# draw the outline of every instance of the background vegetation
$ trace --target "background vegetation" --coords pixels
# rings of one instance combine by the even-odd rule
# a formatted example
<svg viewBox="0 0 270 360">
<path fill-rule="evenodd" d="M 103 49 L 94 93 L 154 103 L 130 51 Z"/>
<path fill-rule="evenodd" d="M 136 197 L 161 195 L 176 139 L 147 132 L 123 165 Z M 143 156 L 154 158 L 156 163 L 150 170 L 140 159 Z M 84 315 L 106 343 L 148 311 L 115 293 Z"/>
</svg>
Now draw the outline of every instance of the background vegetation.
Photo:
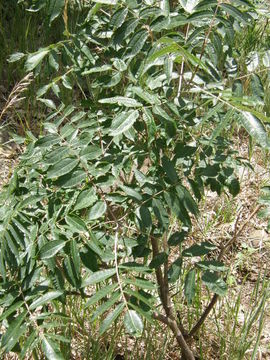
<svg viewBox="0 0 270 360">
<path fill-rule="evenodd" d="M 245 1 L 175 1 L 53 0 L 11 1 L 0 5 L 0 68 L 2 103 L 0 115 L 4 154 L 9 143 L 19 161 L 0 195 L 0 248 L 1 357 L 64 359 L 178 359 L 255 359 L 260 355 L 269 356 L 268 334 L 269 322 L 269 270 L 263 266 L 269 259 L 268 217 L 270 212 L 268 123 L 270 110 L 269 83 L 270 52 L 269 9 L 266 3 Z"/>
</svg>

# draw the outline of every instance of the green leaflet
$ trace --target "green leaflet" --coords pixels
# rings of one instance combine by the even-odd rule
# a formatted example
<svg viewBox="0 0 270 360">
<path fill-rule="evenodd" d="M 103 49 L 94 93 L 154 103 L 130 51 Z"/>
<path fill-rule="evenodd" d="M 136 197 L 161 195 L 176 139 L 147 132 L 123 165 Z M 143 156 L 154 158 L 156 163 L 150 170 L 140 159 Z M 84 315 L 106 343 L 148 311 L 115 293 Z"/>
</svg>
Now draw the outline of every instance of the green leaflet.
<svg viewBox="0 0 270 360">
<path fill-rule="evenodd" d="M 80 185 L 84 183 L 86 179 L 86 175 L 85 171 L 81 170 L 76 170 L 69 174 L 67 174 L 57 179 L 57 180 L 55 183 L 57 186 L 65 188 L 72 188 Z"/>
<path fill-rule="evenodd" d="M 120 291 L 116 291 L 118 292 L 113 293 L 111 297 L 97 308 L 95 312 L 93 314 L 91 318 L 91 321 L 94 321 L 106 311 L 109 309 L 111 309 L 114 305 L 119 299 L 121 295 Z"/>
<path fill-rule="evenodd" d="M 43 260 L 48 259 L 54 256 L 65 246 L 66 242 L 63 240 L 50 240 L 52 241 L 48 241 L 40 250 L 40 258 Z"/>
<path fill-rule="evenodd" d="M 157 268 L 159 267 L 167 261 L 168 255 L 164 252 L 160 252 L 162 253 L 157 254 L 152 260 L 149 265 L 149 268 Z"/>
<path fill-rule="evenodd" d="M 147 320 L 150 324 L 154 324 L 154 321 L 152 317 L 152 312 L 150 311 L 146 311 L 142 309 L 144 308 L 135 305 L 134 303 L 130 302 L 128 302 L 128 306 L 133 309 L 144 318 L 147 319 Z"/>
<path fill-rule="evenodd" d="M 151 271 L 148 267 L 138 263 L 134 262 L 130 261 L 132 262 L 121 263 L 123 264 L 119 265 L 119 269 L 121 269 L 125 270 L 129 272 L 133 272 L 144 273 L 142 272 L 149 273 Z"/>
<path fill-rule="evenodd" d="M 215 249 L 217 247 L 209 242 L 201 242 L 203 243 L 193 245 L 187 249 L 185 249 L 182 253 L 183 256 L 187 257 L 198 256 L 202 256 L 207 254 Z"/>
<path fill-rule="evenodd" d="M 60 15 L 63 9 L 65 4 L 65 0 L 50 0 L 49 3 L 48 14 L 49 12 L 50 18 L 50 24 Z"/>
<path fill-rule="evenodd" d="M 221 134 L 224 129 L 226 129 L 226 126 L 232 121 L 235 110 L 231 109 L 226 113 L 224 117 L 222 117 L 220 122 L 216 128 L 215 128 L 209 141 L 209 144 L 213 144 L 211 143 Z"/>
<path fill-rule="evenodd" d="M 38 140 L 37 139 L 36 146 L 43 148 L 41 147 L 44 147 L 45 148 L 53 145 L 59 143 L 60 139 L 58 135 L 49 135 L 44 137 L 43 137 Z"/>
<path fill-rule="evenodd" d="M 74 210 L 79 210 L 90 207 L 90 206 L 94 204 L 97 199 L 94 189 L 89 189 L 91 190 L 86 189 L 81 192 L 78 197 L 75 204 Z"/>
<path fill-rule="evenodd" d="M 78 159 L 67 158 L 62 160 L 61 160 L 54 165 L 50 167 L 50 168 L 47 174 L 47 178 L 50 179 L 59 177 L 69 173 L 78 165 L 79 161 Z"/>
<path fill-rule="evenodd" d="M 225 282 L 220 278 L 219 278 L 217 274 L 209 271 L 207 271 L 203 274 L 202 279 L 202 280 L 209 289 L 210 290 L 217 294 L 221 296 L 223 296 L 226 294 L 227 290 L 227 286 Z"/>
<path fill-rule="evenodd" d="M 56 106 L 54 102 L 51 100 L 50 99 L 38 98 L 38 102 L 39 101 L 43 103 L 48 107 L 53 110 L 56 110 Z"/>
<path fill-rule="evenodd" d="M 126 287 L 124 290 L 125 293 L 136 298 L 141 302 L 142 302 L 149 307 L 149 308 L 154 309 L 154 303 L 153 298 L 152 296 L 147 293 L 147 295 L 149 295 L 149 297 L 147 297 L 140 292 L 138 291 L 134 291 Z"/>
<path fill-rule="evenodd" d="M 251 83 L 250 85 L 252 93 L 252 97 L 255 99 L 258 104 L 263 105 L 264 103 L 264 88 L 261 80 L 259 76 L 255 74 L 252 74 L 251 77 Z"/>
<path fill-rule="evenodd" d="M 28 55 L 25 65 L 25 68 L 27 72 L 29 72 L 35 69 L 42 61 L 49 52 L 50 51 L 46 48 L 43 48 L 32 54 Z"/>
<path fill-rule="evenodd" d="M 209 71 L 207 67 L 204 63 L 203 61 L 202 61 L 191 53 L 186 50 L 186 49 L 175 42 L 171 39 L 166 37 L 164 37 L 159 40 L 160 44 L 165 44 L 166 46 L 158 50 L 149 57 L 148 61 L 153 61 L 168 54 L 173 54 L 181 56 L 188 62 L 189 62 L 194 65 L 198 66 L 207 72 Z M 180 62 L 182 62 L 182 59 L 180 59 Z"/>
<path fill-rule="evenodd" d="M 61 291 L 51 291 L 41 296 L 30 305 L 29 308 L 31 310 L 33 310 L 42 305 L 50 303 L 53 300 L 61 296 L 64 293 Z"/>
<path fill-rule="evenodd" d="M 129 279 L 128 278 L 123 281 L 127 284 L 130 284 L 138 287 L 142 289 L 147 289 L 152 290 L 156 289 L 156 285 L 152 282 L 141 278 Z"/>
<path fill-rule="evenodd" d="M 177 281 L 179 278 L 181 273 L 182 263 L 182 257 L 180 257 L 174 261 L 170 267 L 168 271 L 168 277 L 169 283 L 173 283 Z"/>
<path fill-rule="evenodd" d="M 78 260 L 78 256 L 75 256 L 75 260 L 74 257 L 74 244 L 71 244 L 71 257 L 66 257 L 64 261 L 64 265 L 63 268 L 65 276 L 68 281 L 71 285 L 77 289 L 81 288 L 81 275 L 79 271 L 79 265 L 80 260 Z M 77 263 L 76 265 L 74 261 L 74 259 Z"/>
<path fill-rule="evenodd" d="M 107 207 L 106 203 L 102 201 L 99 201 L 89 210 L 88 215 L 88 220 L 94 220 L 98 219 L 103 216 L 107 209 Z"/>
<path fill-rule="evenodd" d="M 117 29 L 118 28 L 122 25 L 125 20 L 126 17 L 128 13 L 128 9 L 126 6 L 125 8 L 117 10 L 112 16 L 111 19 L 111 25 Z"/>
<path fill-rule="evenodd" d="M 141 221 L 142 219 L 143 226 L 147 227 L 151 227 L 152 223 L 152 219 L 151 214 L 149 210 L 146 206 L 141 206 L 139 210 Z"/>
<path fill-rule="evenodd" d="M 168 228 L 169 220 L 168 215 L 162 204 L 160 200 L 156 199 L 153 199 L 152 204 L 153 210 L 159 222 L 165 230 L 166 229 Z"/>
<path fill-rule="evenodd" d="M 165 169 L 166 174 L 173 183 L 177 183 L 178 181 L 178 176 L 176 172 L 175 168 L 172 162 L 165 156 L 162 159 L 162 164 L 164 171 Z"/>
<path fill-rule="evenodd" d="M 132 310 L 128 310 L 125 315 L 124 319 L 124 323 L 126 331 L 131 335 L 137 337 L 141 336 L 141 335 L 143 331 L 143 323 L 141 318 L 136 311 Z"/>
<path fill-rule="evenodd" d="M 136 19 L 131 19 L 126 21 L 115 31 L 114 36 L 114 44 L 119 45 L 121 45 L 124 40 L 134 31 L 138 24 L 138 20 Z"/>
<path fill-rule="evenodd" d="M 98 271 L 90 275 L 84 279 L 82 283 L 82 287 L 84 287 L 98 283 L 107 279 L 113 276 L 116 272 L 117 271 L 113 268 L 114 269 L 107 269 Z"/>
<path fill-rule="evenodd" d="M 45 161 L 47 164 L 52 165 L 53 165 L 59 161 L 67 156 L 68 156 L 69 152 L 69 148 L 64 146 L 62 147 L 56 151 L 57 150 L 52 150 L 51 152 L 47 154 Z"/>
<path fill-rule="evenodd" d="M 141 30 L 138 32 L 133 36 L 128 44 L 128 49 L 131 49 L 129 52 L 129 50 L 127 51 L 127 55 L 128 57 L 132 57 L 138 54 L 142 49 L 149 35 L 147 30 Z"/>
<path fill-rule="evenodd" d="M 174 191 L 169 192 L 171 193 L 165 192 L 164 194 L 164 198 L 171 212 L 175 214 L 179 220 L 181 220 L 184 225 L 188 227 L 189 227 L 191 226 L 191 222 L 190 217 L 187 211 L 182 202 L 182 198 Z"/>
<path fill-rule="evenodd" d="M 138 118 L 139 117 L 139 113 L 136 109 L 135 111 L 123 112 L 119 114 L 121 115 L 116 116 L 113 121 L 111 127 L 109 134 L 111 136 L 116 136 L 121 134 L 130 129 Z"/>
<path fill-rule="evenodd" d="M 57 344 L 50 339 L 43 336 L 42 341 L 41 339 L 42 348 L 47 359 L 50 360 L 64 360 L 64 359 L 63 355 L 62 355 L 58 344 Z"/>
<path fill-rule="evenodd" d="M 102 156 L 102 151 L 99 146 L 91 145 L 82 149 L 81 154 L 80 152 L 81 159 L 86 160 L 91 160 L 95 159 L 96 160 L 101 154 Z"/>
<path fill-rule="evenodd" d="M 24 53 L 18 52 L 14 52 L 16 53 L 11 54 L 7 60 L 8 62 L 13 63 L 11 62 L 16 62 L 23 58 L 25 55 Z"/>
<path fill-rule="evenodd" d="M 108 330 L 108 329 L 115 320 L 116 320 L 123 310 L 125 306 L 125 304 L 123 303 L 121 303 L 116 306 L 116 308 L 111 312 L 110 312 L 101 324 L 99 331 L 100 336 L 101 335 L 106 331 Z"/>
<path fill-rule="evenodd" d="M 135 190 L 130 187 L 123 185 L 118 186 L 130 197 L 136 199 L 134 200 L 142 201 L 142 197 L 140 193 L 139 192 Z"/>
<path fill-rule="evenodd" d="M 224 263 L 217 261 L 212 260 L 208 261 L 201 261 L 197 263 L 196 262 L 196 267 L 197 266 L 202 269 L 205 270 L 220 272 L 221 271 L 226 271 L 227 269 L 227 268 L 224 264 Z"/>
<path fill-rule="evenodd" d="M 100 4 L 115 5 L 117 4 L 117 0 L 94 0 L 92 1 Z"/>
<path fill-rule="evenodd" d="M 187 300 L 188 304 L 191 304 L 195 295 L 196 286 L 195 281 L 196 272 L 194 268 L 187 273 L 185 280 L 185 285 L 184 290 L 185 296 Z"/>
<path fill-rule="evenodd" d="M 120 106 L 131 107 L 138 107 L 142 106 L 142 104 L 131 98 L 118 96 L 119 97 L 116 97 L 100 99 L 99 102 L 105 104 L 117 104 Z"/>
<path fill-rule="evenodd" d="M 180 201 L 183 201 L 183 203 L 186 209 L 192 213 L 193 215 L 198 216 L 199 214 L 199 210 L 197 205 L 195 201 L 188 190 L 184 187 L 184 186 L 180 185 L 176 187 L 176 190 L 179 197 Z"/>
<path fill-rule="evenodd" d="M 38 335 L 37 335 L 36 331 L 32 331 L 32 333 L 31 334 L 27 336 L 27 340 L 24 342 L 23 346 L 19 355 L 20 356 L 19 358 L 20 360 L 24 360 L 27 353 L 27 352 L 31 353 L 32 349 L 32 346 L 36 344 L 34 343 L 38 343 L 37 342 Z"/>
<path fill-rule="evenodd" d="M 65 217 L 66 222 L 70 227 L 72 231 L 77 232 L 87 232 L 87 228 L 86 225 L 83 220 L 79 217 L 75 215 L 69 216 L 69 215 Z"/>
<path fill-rule="evenodd" d="M 161 0 L 160 3 L 160 7 L 164 15 L 164 16 L 168 16 L 170 12 L 170 4 L 169 0 Z"/>
<path fill-rule="evenodd" d="M 95 73 L 105 72 L 110 71 L 112 70 L 112 66 L 110 65 L 101 65 L 103 66 L 96 67 L 90 68 L 92 69 L 87 70 L 82 73 L 83 76 Z"/>
<path fill-rule="evenodd" d="M 199 2 L 201 0 L 179 0 L 181 5 L 182 5 L 186 12 L 191 13 L 192 13 L 195 8 Z"/>
<path fill-rule="evenodd" d="M 79 248 L 77 244 L 76 240 L 72 240 L 71 243 L 71 258 L 73 262 L 76 275 L 76 278 L 79 279 L 81 278 L 80 267 L 81 263 L 79 253 Z"/>
<path fill-rule="evenodd" d="M 174 246 L 179 245 L 184 241 L 187 234 L 187 232 L 185 231 L 178 232 L 178 231 L 174 233 L 173 233 L 168 240 L 168 245 L 170 246 Z"/>
<path fill-rule="evenodd" d="M 131 91 L 147 103 L 151 105 L 160 105 L 160 101 L 157 95 L 149 93 L 146 89 L 143 89 L 139 87 L 132 87 Z"/>
<path fill-rule="evenodd" d="M 234 18 L 245 24 L 248 24 L 248 16 L 244 13 L 239 10 L 235 7 L 230 4 L 222 3 L 220 6 L 221 8 Z"/>
<path fill-rule="evenodd" d="M 90 299 L 86 302 L 85 307 L 86 308 L 92 305 L 94 305 L 99 301 L 111 293 L 115 292 L 114 291 L 118 286 L 117 282 L 116 284 L 106 285 L 103 287 L 93 295 L 92 295 Z"/>
<path fill-rule="evenodd" d="M 262 122 L 254 115 L 246 111 L 243 111 L 240 116 L 240 120 L 242 124 L 247 131 L 255 140 L 260 145 L 264 148 L 270 148 L 270 142 L 265 128 Z"/>
<path fill-rule="evenodd" d="M 1 314 L 0 319 L 0 321 L 4 321 L 2 320 L 5 319 L 11 314 L 14 313 L 17 309 L 21 307 L 21 305 L 25 302 L 21 301 L 19 301 L 17 302 L 11 306 Z"/>
<path fill-rule="evenodd" d="M 6 348 L 7 348 L 7 351 L 10 351 L 15 344 L 19 339 L 22 334 L 20 330 L 22 324 L 27 314 L 27 310 L 25 310 L 13 320 L 6 331 L 1 340 L 1 347 Z"/>
</svg>

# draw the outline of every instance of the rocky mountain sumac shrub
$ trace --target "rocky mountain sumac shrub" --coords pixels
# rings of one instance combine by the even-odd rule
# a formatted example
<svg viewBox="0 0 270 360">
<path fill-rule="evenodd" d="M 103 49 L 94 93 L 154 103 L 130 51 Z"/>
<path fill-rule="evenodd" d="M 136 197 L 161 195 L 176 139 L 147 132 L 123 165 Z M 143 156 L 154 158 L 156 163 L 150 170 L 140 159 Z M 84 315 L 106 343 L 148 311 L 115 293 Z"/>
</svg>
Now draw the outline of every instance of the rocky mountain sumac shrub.
<svg viewBox="0 0 270 360">
<path fill-rule="evenodd" d="M 238 155 L 225 131 L 236 124 L 245 128 L 262 147 L 270 148 L 264 123 L 269 121 L 262 110 L 253 106 L 259 92 L 263 97 L 263 89 L 257 75 L 252 75 L 251 90 L 256 96 L 249 99 L 250 90 L 243 86 L 234 41 L 235 33 L 253 23 L 255 8 L 247 1 L 222 2 L 218 1 L 133 1 L 99 0 L 83 2 L 79 9 L 77 2 L 58 0 L 52 1 L 34 1 L 30 10 L 47 7 L 48 26 L 54 26 L 54 21 L 63 16 L 65 29 L 64 38 L 32 54 L 11 55 L 10 61 L 25 59 L 25 69 L 37 75 L 43 71 L 53 74 L 52 79 L 38 91 L 37 98 L 52 110 L 44 125 L 44 134 L 38 138 L 28 133 L 28 145 L 9 183 L 1 192 L 0 233 L 1 321 L 5 331 L 1 338 L 1 352 L 16 351 L 22 359 L 29 353 L 44 354 L 49 359 L 63 359 L 62 343 L 67 341 L 64 327 L 70 320 L 64 310 L 68 296 L 80 296 L 93 311 L 90 321 L 100 320 L 99 334 L 105 333 L 115 321 L 123 321 L 127 334 L 140 337 L 145 319 L 150 322 L 158 320 L 166 324 L 173 332 L 185 359 L 195 359 L 189 345 L 218 298 L 226 293 L 227 286 L 223 276 L 226 269 L 219 256 L 212 255 L 216 247 L 209 241 L 188 246 L 185 241 L 199 212 L 198 205 L 207 187 L 219 194 L 226 192 L 235 197 L 240 190 L 236 167 L 247 162 Z M 191 329 L 185 329 L 173 306 L 172 290 L 176 282 L 185 295 L 188 307 L 192 303 L 198 278 L 213 294 L 212 301 Z M 184 283 L 179 283 L 180 274 L 186 274 Z M 75 26 L 73 12 L 77 14 Z"/>
</svg>

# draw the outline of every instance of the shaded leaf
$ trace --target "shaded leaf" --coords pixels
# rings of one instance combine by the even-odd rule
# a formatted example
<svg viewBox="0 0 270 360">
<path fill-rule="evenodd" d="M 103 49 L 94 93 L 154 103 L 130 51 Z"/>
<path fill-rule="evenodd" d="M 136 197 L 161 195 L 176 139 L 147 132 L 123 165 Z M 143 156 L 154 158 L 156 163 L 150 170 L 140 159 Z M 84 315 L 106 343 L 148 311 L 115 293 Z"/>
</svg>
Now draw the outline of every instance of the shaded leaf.
<svg viewBox="0 0 270 360">
<path fill-rule="evenodd" d="M 228 268 L 224 265 L 225 264 L 219 261 L 211 260 L 209 261 L 201 261 L 195 264 L 198 266 L 198 267 L 204 270 L 217 271 L 226 271 L 227 269 Z"/>
<path fill-rule="evenodd" d="M 100 336 L 101 335 L 106 331 L 108 330 L 108 329 L 111 325 L 118 317 L 121 313 L 125 306 L 125 304 L 123 303 L 121 303 L 116 306 L 116 307 L 105 319 L 101 324 L 99 331 Z"/>
<path fill-rule="evenodd" d="M 167 261 L 168 255 L 164 252 L 160 252 L 162 253 L 157 254 L 152 260 L 149 265 L 149 268 L 157 268 L 159 267 Z"/>
<path fill-rule="evenodd" d="M 162 159 L 162 164 L 163 168 L 165 171 L 170 180 L 174 183 L 178 182 L 179 179 L 174 166 L 172 162 L 165 156 Z"/>
<path fill-rule="evenodd" d="M 38 307 L 49 303 L 53 300 L 61 296 L 64 293 L 61 291 L 51 291 L 41 296 L 30 305 L 29 308 L 31 310 L 35 309 Z"/>
<path fill-rule="evenodd" d="M 202 280 L 209 289 L 220 296 L 222 296 L 226 295 L 227 290 L 227 286 L 225 282 L 220 278 L 219 278 L 217 274 L 209 271 L 207 271 L 203 274 L 202 279 Z"/>
<path fill-rule="evenodd" d="M 133 285 L 138 287 L 142 289 L 147 289 L 152 290 L 156 289 L 156 285 L 152 282 L 151 281 L 140 278 L 128 279 L 128 278 L 124 280 L 125 283 Z"/>
<path fill-rule="evenodd" d="M 202 256 L 207 254 L 217 248 L 216 247 L 216 246 L 208 242 L 201 242 L 203 243 L 193 245 L 187 249 L 185 249 L 182 253 L 183 256 L 187 257 L 198 256 Z"/>
<path fill-rule="evenodd" d="M 168 245 L 170 246 L 174 246 L 179 245 L 184 241 L 187 234 L 187 232 L 186 231 L 182 231 L 180 232 L 176 232 L 170 236 L 170 238 L 168 240 Z"/>
<path fill-rule="evenodd" d="M 195 269 L 191 269 L 186 276 L 185 281 L 185 285 L 184 290 L 185 296 L 187 300 L 188 304 L 191 304 L 195 295 L 196 286 L 195 279 L 196 272 Z"/>
<path fill-rule="evenodd" d="M 113 294 L 109 299 L 104 302 L 96 309 L 91 318 L 91 321 L 94 321 L 106 311 L 112 309 L 113 305 L 118 301 L 121 295 L 120 291 L 118 291 L 114 293 Z"/>
<path fill-rule="evenodd" d="M 1 342 L 1 347 L 7 347 L 9 351 L 10 351 L 15 344 L 19 339 L 21 335 L 21 333 L 19 330 L 27 314 L 27 311 L 25 310 L 12 321 L 9 326 L 5 333 L 2 337 Z"/>
<path fill-rule="evenodd" d="M 182 261 L 182 257 L 179 257 L 179 258 L 175 260 L 169 268 L 168 273 L 168 279 L 169 283 L 173 283 L 177 281 L 179 278 L 181 273 Z"/>
<path fill-rule="evenodd" d="M 65 0 L 50 0 L 49 3 L 48 14 L 49 12 L 50 18 L 50 24 L 60 15 L 63 9 L 65 4 Z"/>
<path fill-rule="evenodd" d="M 105 297 L 114 291 L 118 285 L 116 282 L 115 284 L 107 285 L 103 287 L 90 297 L 88 301 L 86 302 L 85 307 L 86 308 L 97 303 L 97 302 Z"/>
</svg>

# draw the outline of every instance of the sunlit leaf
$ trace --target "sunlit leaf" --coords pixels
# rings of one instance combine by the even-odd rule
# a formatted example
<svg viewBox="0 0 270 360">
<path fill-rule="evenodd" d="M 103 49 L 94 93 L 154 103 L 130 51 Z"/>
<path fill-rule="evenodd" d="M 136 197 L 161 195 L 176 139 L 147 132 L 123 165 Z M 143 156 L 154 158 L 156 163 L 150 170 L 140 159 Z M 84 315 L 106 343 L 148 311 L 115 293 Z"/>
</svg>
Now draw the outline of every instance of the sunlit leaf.
<svg viewBox="0 0 270 360">
<path fill-rule="evenodd" d="M 143 323 L 140 316 L 138 315 L 136 311 L 132 310 L 128 310 L 125 315 L 124 319 L 124 323 L 126 330 L 130 335 L 138 337 L 141 336 L 141 335 L 143 331 Z"/>
</svg>

